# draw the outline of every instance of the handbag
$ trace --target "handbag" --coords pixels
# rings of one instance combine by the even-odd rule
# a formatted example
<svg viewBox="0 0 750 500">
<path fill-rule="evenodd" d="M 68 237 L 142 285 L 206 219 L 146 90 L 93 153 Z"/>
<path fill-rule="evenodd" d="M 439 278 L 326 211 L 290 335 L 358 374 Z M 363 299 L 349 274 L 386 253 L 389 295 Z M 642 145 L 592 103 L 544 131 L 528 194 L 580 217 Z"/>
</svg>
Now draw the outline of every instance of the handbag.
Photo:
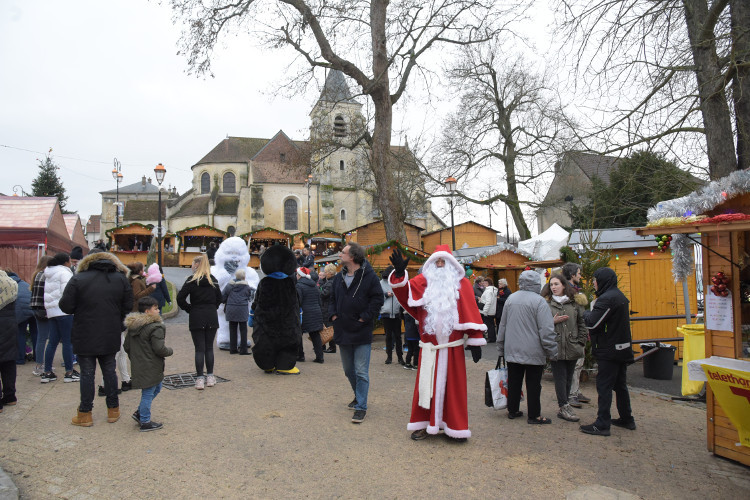
<svg viewBox="0 0 750 500">
<path fill-rule="evenodd" d="M 492 407 L 497 410 L 504 409 L 507 407 L 508 401 L 507 397 L 508 393 L 507 385 L 508 373 L 504 358 L 500 356 L 494 369 L 487 372 L 485 379 L 485 406 Z"/>
<path fill-rule="evenodd" d="M 321 342 L 323 345 L 327 344 L 332 341 L 334 333 L 333 328 L 333 326 L 329 326 L 321 330 L 320 334 L 321 338 Z"/>
</svg>

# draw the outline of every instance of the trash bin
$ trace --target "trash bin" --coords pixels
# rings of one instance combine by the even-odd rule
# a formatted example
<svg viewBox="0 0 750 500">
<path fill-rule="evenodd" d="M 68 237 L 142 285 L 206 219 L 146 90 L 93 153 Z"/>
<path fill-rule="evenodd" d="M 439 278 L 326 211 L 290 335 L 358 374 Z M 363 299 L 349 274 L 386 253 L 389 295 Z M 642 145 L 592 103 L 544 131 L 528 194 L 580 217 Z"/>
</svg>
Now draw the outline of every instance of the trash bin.
<svg viewBox="0 0 750 500">
<path fill-rule="evenodd" d="M 681 391 L 683 396 L 699 394 L 703 388 L 704 382 L 696 381 L 690 381 L 688 373 L 688 363 L 693 360 L 705 358 L 705 339 L 704 324 L 688 324 L 677 327 L 678 334 L 684 337 L 683 358 L 682 383 Z"/>
<path fill-rule="evenodd" d="M 673 376 L 674 354 L 675 356 L 676 347 L 669 344 L 659 344 L 658 351 L 643 358 L 643 369 L 644 377 L 659 380 L 672 380 Z M 649 352 L 653 349 L 657 348 L 655 344 L 651 343 L 645 343 L 640 345 L 644 353 Z"/>
</svg>

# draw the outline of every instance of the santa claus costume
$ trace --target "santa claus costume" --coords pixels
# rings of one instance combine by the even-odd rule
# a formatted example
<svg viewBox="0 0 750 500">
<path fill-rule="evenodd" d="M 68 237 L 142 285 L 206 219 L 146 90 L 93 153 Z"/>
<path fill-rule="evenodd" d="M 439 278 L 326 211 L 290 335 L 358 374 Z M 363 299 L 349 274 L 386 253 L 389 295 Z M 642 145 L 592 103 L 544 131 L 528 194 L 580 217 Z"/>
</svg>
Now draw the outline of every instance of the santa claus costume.
<svg viewBox="0 0 750 500">
<path fill-rule="evenodd" d="M 407 429 L 413 431 L 425 430 L 429 434 L 437 434 L 441 429 L 452 438 L 467 438 L 472 435 L 468 427 L 467 390 L 464 345 L 481 346 L 486 344 L 483 333 L 486 329 L 476 304 L 471 283 L 465 277 L 465 271 L 459 262 L 454 258 L 447 245 L 439 245 L 425 263 L 421 274 L 409 280 L 408 276 L 396 277 L 394 271 L 389 277 L 393 292 L 406 311 L 419 322 L 421 354 L 413 398 L 411 417 Z M 436 266 L 438 259 L 442 259 L 445 263 L 443 267 Z"/>
</svg>

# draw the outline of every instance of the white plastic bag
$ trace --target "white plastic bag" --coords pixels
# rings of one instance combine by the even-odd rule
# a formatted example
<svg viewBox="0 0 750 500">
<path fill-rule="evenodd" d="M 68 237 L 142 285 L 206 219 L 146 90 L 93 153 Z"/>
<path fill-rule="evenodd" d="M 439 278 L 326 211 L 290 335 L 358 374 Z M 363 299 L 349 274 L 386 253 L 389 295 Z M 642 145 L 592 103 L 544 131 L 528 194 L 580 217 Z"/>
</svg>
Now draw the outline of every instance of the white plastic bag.
<svg viewBox="0 0 750 500">
<path fill-rule="evenodd" d="M 504 362 L 500 358 L 496 368 L 487 372 L 485 383 L 485 404 L 492 407 L 497 410 L 506 409 L 508 400 L 507 399 L 508 391 L 507 386 L 508 372 Z"/>
</svg>

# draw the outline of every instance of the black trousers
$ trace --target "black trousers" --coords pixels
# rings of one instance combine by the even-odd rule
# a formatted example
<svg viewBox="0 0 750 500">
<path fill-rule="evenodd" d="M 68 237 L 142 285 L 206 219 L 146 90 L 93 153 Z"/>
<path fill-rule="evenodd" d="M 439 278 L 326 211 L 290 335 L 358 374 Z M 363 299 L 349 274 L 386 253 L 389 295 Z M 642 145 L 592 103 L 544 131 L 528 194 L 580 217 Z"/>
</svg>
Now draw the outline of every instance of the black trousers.
<svg viewBox="0 0 750 500">
<path fill-rule="evenodd" d="M 112 354 L 93 356 L 78 355 L 78 361 L 81 372 L 81 377 L 79 383 L 80 395 L 81 399 L 80 403 L 79 410 L 83 412 L 88 412 L 92 411 L 95 393 L 95 378 L 96 366 L 97 360 L 102 371 L 103 382 L 106 395 L 106 404 L 108 408 L 115 408 L 119 407 L 118 392 L 118 380 L 116 372 L 116 352 Z"/>
<path fill-rule="evenodd" d="M 495 343 L 496 339 L 495 316 L 489 316 L 481 315 L 481 316 L 486 327 L 487 327 L 486 338 L 489 343 Z"/>
<path fill-rule="evenodd" d="M 235 322 L 229 321 L 228 325 L 230 337 L 230 353 L 234 353 L 238 351 L 237 338 L 237 330 L 239 327 L 240 337 L 239 353 L 247 353 L 247 321 Z"/>
<path fill-rule="evenodd" d="M 420 353 L 419 340 L 417 339 L 411 340 L 407 338 L 406 343 L 408 347 L 408 351 L 406 357 L 406 363 L 411 364 L 414 366 L 417 366 L 419 359 L 419 351 Z"/>
<path fill-rule="evenodd" d="M 196 376 L 203 376 L 204 364 L 205 363 L 206 374 L 213 374 L 214 360 L 213 344 L 217 328 L 206 327 L 202 329 L 190 330 L 195 349 L 195 358 Z"/>
<path fill-rule="evenodd" d="M 311 341 L 312 341 L 314 354 L 315 354 L 315 359 L 322 360 L 323 358 L 323 345 L 321 340 L 320 331 L 315 331 L 311 332 L 307 332 Z M 303 345 L 305 339 L 301 338 L 298 349 L 298 358 L 304 358 L 304 352 Z"/>
<path fill-rule="evenodd" d="M 508 404 L 507 408 L 509 413 L 514 413 L 519 411 L 521 393 L 524 376 L 526 380 L 526 390 L 527 412 L 529 420 L 538 418 L 541 414 L 540 393 L 541 395 L 541 381 L 544 369 L 544 365 L 527 365 L 507 362 L 508 374 Z"/>
<path fill-rule="evenodd" d="M 0 362 L 0 387 L 2 390 L 2 400 L 0 400 L 0 409 L 2 409 L 4 402 L 12 402 L 16 401 L 16 377 L 17 369 L 15 360 L 10 360 L 8 361 Z"/>
<path fill-rule="evenodd" d="M 386 337 L 386 351 L 389 356 L 391 356 L 393 351 L 394 342 L 398 359 L 401 360 L 403 355 L 402 350 L 401 325 L 401 319 L 398 317 L 394 318 L 382 317 L 382 320 Z"/>
<path fill-rule="evenodd" d="M 627 363 L 608 360 L 597 360 L 598 368 L 598 372 L 596 382 L 598 397 L 598 409 L 597 418 L 594 424 L 599 428 L 604 429 L 609 429 L 611 425 L 611 416 L 612 392 L 614 391 L 616 398 L 616 404 L 619 416 L 622 420 L 627 422 L 633 420 L 629 394 L 627 387 L 626 378 Z"/>
</svg>

